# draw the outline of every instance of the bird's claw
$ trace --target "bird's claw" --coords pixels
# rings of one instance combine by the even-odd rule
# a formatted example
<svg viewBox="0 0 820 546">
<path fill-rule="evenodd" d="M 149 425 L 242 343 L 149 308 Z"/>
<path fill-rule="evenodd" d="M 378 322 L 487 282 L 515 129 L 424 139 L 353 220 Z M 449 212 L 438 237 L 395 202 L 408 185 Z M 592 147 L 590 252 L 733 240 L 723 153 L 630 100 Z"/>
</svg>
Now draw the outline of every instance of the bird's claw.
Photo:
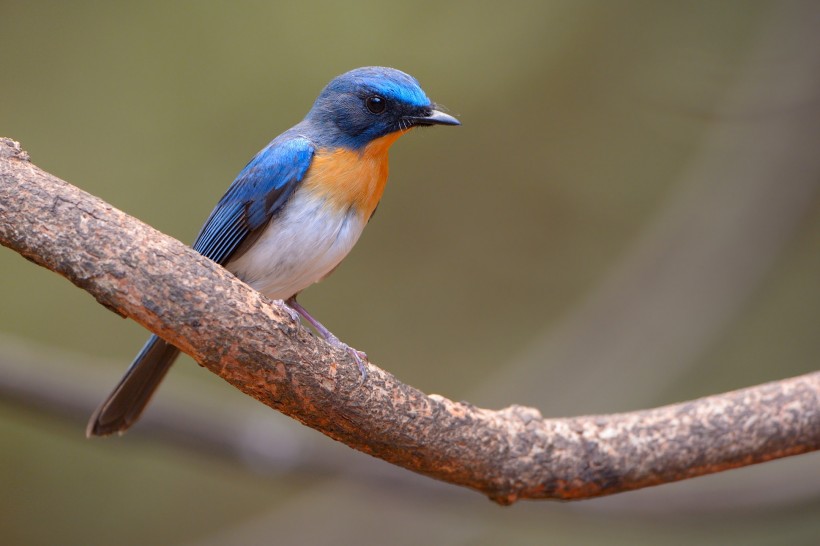
<svg viewBox="0 0 820 546">
<path fill-rule="evenodd" d="M 295 323 L 300 324 L 301 322 L 300 316 L 298 312 L 290 306 L 283 300 L 277 300 L 277 304 L 278 303 L 282 304 L 280 306 L 287 312 L 290 317 Z"/>
<path fill-rule="evenodd" d="M 366 380 L 368 376 L 368 371 L 367 367 L 366 362 L 369 362 L 366 353 L 365 353 L 354 348 L 348 346 L 347 349 L 348 352 L 353 358 L 356 362 L 360 373 L 360 378 L 357 384 L 357 388 L 358 387 L 362 386 Z"/>
<path fill-rule="evenodd" d="M 338 348 L 345 350 L 353 359 L 356 363 L 360 374 L 360 378 L 357 384 L 357 388 L 363 385 L 368 376 L 368 371 L 366 363 L 369 362 L 367 354 L 354 348 L 339 340 L 336 336 L 331 334 L 327 339 L 328 342 Z"/>
<path fill-rule="evenodd" d="M 317 320 L 311 316 L 303 306 L 299 304 L 295 295 L 283 302 L 285 307 L 295 319 L 300 315 L 306 319 L 327 342 L 334 346 L 347 352 L 354 360 L 357 364 L 358 369 L 360 373 L 360 381 L 358 382 L 357 387 L 361 386 L 367 378 L 368 374 L 366 363 L 368 360 L 367 354 L 350 347 L 333 334 Z M 295 312 L 297 316 L 293 316 Z"/>
</svg>

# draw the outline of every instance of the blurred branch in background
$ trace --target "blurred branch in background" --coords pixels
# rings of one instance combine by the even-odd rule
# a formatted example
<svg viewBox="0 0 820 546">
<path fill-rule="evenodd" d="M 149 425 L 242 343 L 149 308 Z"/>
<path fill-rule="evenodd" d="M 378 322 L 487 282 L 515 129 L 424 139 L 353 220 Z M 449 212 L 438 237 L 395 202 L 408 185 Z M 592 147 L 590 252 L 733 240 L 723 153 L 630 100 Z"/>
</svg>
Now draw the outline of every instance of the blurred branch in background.
<svg viewBox="0 0 820 546">
<path fill-rule="evenodd" d="M 0 242 L 35 262 L 66 277 L 112 311 L 134 319 L 192 356 L 201 364 L 248 395 L 349 446 L 430 477 L 480 491 L 496 502 L 508 505 L 520 499 L 582 499 L 666 483 L 820 449 L 820 372 L 676 405 L 632 413 L 564 419 L 543 419 L 537 409 L 513 406 L 494 412 L 434 395 L 427 396 L 372 365 L 366 388 L 352 388 L 360 379 L 349 357 L 340 360 L 331 347 L 312 338 L 283 310 L 216 265 L 185 246 L 94 197 L 35 167 L 16 142 L 5 140 L 0 155 Z"/>
<path fill-rule="evenodd" d="M 175 383 L 167 385 L 168 395 L 155 400 L 135 428 L 128 433 L 129 440 L 156 442 L 182 450 L 226 460 L 262 475 L 272 475 L 300 473 L 312 476 L 344 474 L 355 476 L 357 480 L 378 485 L 402 485 L 410 491 L 429 492 L 433 487 L 437 495 L 457 490 L 400 469 L 372 458 L 366 458 L 334 442 L 328 442 L 305 427 L 271 414 L 268 408 L 256 404 L 249 410 L 246 404 L 237 403 L 237 396 L 217 400 L 203 396 L 197 385 Z M 119 369 L 122 363 L 92 363 L 87 356 L 68 354 L 65 350 L 49 351 L 22 340 L 1 336 L 0 344 L 0 402 L 65 421 L 80 433 L 111 379 L 100 374 L 100 369 Z"/>
</svg>

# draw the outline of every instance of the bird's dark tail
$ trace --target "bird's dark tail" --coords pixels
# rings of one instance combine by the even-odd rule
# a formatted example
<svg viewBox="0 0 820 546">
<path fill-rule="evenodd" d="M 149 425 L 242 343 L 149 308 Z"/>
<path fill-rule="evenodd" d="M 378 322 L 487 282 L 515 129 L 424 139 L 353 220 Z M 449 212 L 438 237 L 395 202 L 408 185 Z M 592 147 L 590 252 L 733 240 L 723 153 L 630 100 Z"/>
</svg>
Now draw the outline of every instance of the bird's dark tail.
<svg viewBox="0 0 820 546">
<path fill-rule="evenodd" d="M 115 388 L 96 410 L 91 417 L 86 430 L 87 437 L 109 435 L 113 433 L 122 433 L 137 421 L 167 372 L 181 351 L 153 334 L 135 359 Z"/>
</svg>

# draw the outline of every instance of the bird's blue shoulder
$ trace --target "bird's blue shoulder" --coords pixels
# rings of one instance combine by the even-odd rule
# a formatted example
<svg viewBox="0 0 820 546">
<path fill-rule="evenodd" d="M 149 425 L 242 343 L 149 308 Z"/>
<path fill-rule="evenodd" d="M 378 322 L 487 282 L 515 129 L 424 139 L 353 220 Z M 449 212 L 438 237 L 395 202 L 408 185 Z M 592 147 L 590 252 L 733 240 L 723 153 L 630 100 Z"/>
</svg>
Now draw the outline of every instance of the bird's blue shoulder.
<svg viewBox="0 0 820 546">
<path fill-rule="evenodd" d="M 285 203 L 302 180 L 311 164 L 316 149 L 312 141 L 298 134 L 297 127 L 279 136 L 264 148 L 243 168 L 210 215 L 196 239 L 193 248 L 202 254 L 218 263 L 225 264 L 248 238 L 254 238 Z"/>
<path fill-rule="evenodd" d="M 303 178 L 311 163 L 315 150 L 313 143 L 304 137 L 285 135 L 272 142 L 258 153 L 239 174 L 222 200 L 243 202 L 247 205 L 247 222 L 250 229 L 256 229 L 264 225 L 283 202 L 283 192 L 288 194 Z"/>
</svg>

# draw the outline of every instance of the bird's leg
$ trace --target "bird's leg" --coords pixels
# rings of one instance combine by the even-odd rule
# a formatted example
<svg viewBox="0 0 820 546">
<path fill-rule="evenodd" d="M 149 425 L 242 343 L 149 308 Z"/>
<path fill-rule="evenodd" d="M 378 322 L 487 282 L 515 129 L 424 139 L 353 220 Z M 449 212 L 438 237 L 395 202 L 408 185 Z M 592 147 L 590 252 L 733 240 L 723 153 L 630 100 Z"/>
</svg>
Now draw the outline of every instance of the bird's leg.
<svg viewBox="0 0 820 546">
<path fill-rule="evenodd" d="M 289 307 L 294 310 L 312 325 L 321 336 L 329 343 L 348 352 L 356 362 L 361 376 L 359 384 L 361 385 L 366 380 L 368 373 L 365 364 L 367 357 L 366 353 L 357 350 L 344 343 L 315 318 L 296 300 L 295 295 L 285 300 L 285 304 Z"/>
</svg>

